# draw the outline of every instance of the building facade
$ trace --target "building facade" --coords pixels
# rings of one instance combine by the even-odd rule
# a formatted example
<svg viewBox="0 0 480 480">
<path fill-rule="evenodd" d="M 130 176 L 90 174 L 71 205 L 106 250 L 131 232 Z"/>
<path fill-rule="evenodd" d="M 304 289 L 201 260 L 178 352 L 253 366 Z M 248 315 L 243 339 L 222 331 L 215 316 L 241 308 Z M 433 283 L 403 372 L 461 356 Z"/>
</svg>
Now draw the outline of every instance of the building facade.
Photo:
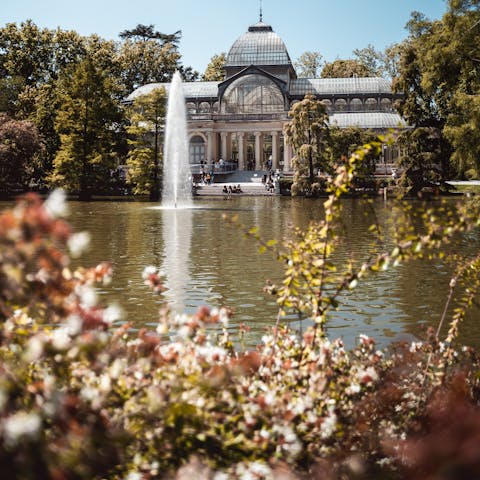
<svg viewBox="0 0 480 480">
<path fill-rule="evenodd" d="M 332 78 L 320 79 L 298 78 L 284 43 L 268 24 L 261 21 L 251 26 L 234 43 L 228 52 L 225 68 L 225 80 L 220 82 L 190 82 L 184 84 L 188 122 L 190 161 L 191 165 L 210 164 L 219 160 L 240 170 L 262 170 L 268 160 L 273 169 L 291 171 L 293 152 L 283 133 L 284 125 L 289 121 L 288 112 L 293 104 L 303 99 L 306 94 L 312 94 L 326 105 L 329 116 L 329 124 L 341 127 L 354 127 L 367 128 L 379 132 L 406 127 L 405 122 L 394 109 L 394 101 L 400 96 L 392 92 L 389 82 L 382 78 Z M 131 102 L 138 96 L 150 93 L 155 88 L 164 87 L 168 95 L 169 83 L 154 83 L 140 87 L 126 99 Z M 397 153 L 396 148 L 384 148 L 383 163 L 392 164 Z"/>
</svg>

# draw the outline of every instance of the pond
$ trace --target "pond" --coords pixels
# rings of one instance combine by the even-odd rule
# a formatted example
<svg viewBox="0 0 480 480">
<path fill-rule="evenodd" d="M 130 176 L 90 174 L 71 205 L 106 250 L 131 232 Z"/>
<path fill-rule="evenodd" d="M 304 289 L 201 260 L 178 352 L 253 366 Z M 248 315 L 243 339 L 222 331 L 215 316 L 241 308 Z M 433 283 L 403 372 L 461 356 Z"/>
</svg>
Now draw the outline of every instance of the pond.
<svg viewBox="0 0 480 480">
<path fill-rule="evenodd" d="M 271 253 L 258 253 L 259 244 L 244 236 L 241 229 L 228 225 L 222 218 L 223 214 L 236 215 L 246 229 L 258 226 L 261 238 L 283 240 L 291 238 L 294 227 L 305 227 L 310 221 L 322 219 L 323 200 L 271 197 L 195 198 L 195 208 L 189 210 L 169 211 L 158 209 L 156 204 L 137 202 L 70 202 L 70 221 L 76 231 L 88 231 L 92 234 L 91 249 L 80 258 L 81 265 L 90 266 L 105 260 L 113 262 L 114 274 L 112 283 L 98 290 L 103 303 L 117 302 L 123 310 L 125 317 L 136 326 L 155 326 L 161 304 L 168 302 L 173 310 L 192 313 L 202 305 L 231 307 L 235 313 L 229 328 L 236 331 L 241 323 L 250 327 L 245 346 L 251 347 L 258 343 L 266 328 L 274 324 L 277 310 L 274 298 L 263 292 L 266 278 L 278 282 L 282 277 L 283 267 Z M 386 346 L 392 339 L 422 337 L 426 325 L 436 326 L 442 314 L 452 268 L 445 263 L 429 263 L 414 261 L 371 276 L 354 290 L 340 297 L 340 308 L 333 313 L 328 324 L 329 336 L 343 338 L 348 347 L 352 346 L 360 332 L 375 337 L 381 346 Z M 387 224 L 391 216 L 391 206 L 379 198 L 369 208 L 364 201 L 346 199 L 344 203 L 342 241 L 334 257 L 339 266 L 349 260 L 366 261 L 374 238 L 368 228 L 376 218 L 380 224 Z M 153 265 L 162 269 L 166 276 L 166 292 L 161 295 L 152 294 L 143 283 L 142 272 L 146 265 Z M 479 310 L 474 310 L 462 327 L 462 342 L 480 346 Z M 478 249 L 478 236 L 472 235 L 464 240 L 468 249 Z M 307 324 L 293 315 L 286 319 L 297 329 L 304 329 Z M 388 237 L 383 241 L 389 245 Z"/>
</svg>

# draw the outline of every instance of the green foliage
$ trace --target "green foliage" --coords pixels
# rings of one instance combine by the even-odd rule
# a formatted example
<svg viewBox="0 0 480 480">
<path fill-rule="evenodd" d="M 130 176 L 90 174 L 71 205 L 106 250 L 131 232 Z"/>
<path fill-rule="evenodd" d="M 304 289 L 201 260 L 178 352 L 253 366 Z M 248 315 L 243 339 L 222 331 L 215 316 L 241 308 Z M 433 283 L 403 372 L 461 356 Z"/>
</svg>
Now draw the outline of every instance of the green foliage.
<svg viewBox="0 0 480 480">
<path fill-rule="evenodd" d="M 369 130 L 357 127 L 341 128 L 333 126 L 329 128 L 328 147 L 332 162 L 336 163 L 340 162 L 344 159 L 349 158 L 351 154 L 363 145 L 377 142 L 379 138 L 377 134 Z M 357 167 L 355 182 L 357 185 L 364 184 L 371 178 L 375 171 L 375 160 L 379 155 L 378 151 L 375 149 L 364 156 L 361 166 Z"/>
<path fill-rule="evenodd" d="M 160 40 L 165 43 L 166 42 L 171 43 L 177 45 L 181 38 L 181 30 L 177 31 L 172 34 L 164 34 L 160 32 L 154 30 L 154 24 L 148 25 L 138 24 L 134 29 L 130 30 L 125 30 L 120 33 L 119 36 L 124 39 L 131 39 L 142 40 L 144 41 L 148 39 Z"/>
<path fill-rule="evenodd" d="M 214 55 L 211 59 L 202 77 L 202 80 L 207 81 L 223 81 L 225 78 L 225 73 L 224 69 L 226 61 L 226 55 L 223 51 L 222 53 Z"/>
<path fill-rule="evenodd" d="M 127 182 L 132 185 L 134 194 L 149 194 L 151 200 L 158 200 L 160 196 L 160 190 L 163 154 L 162 149 L 162 128 L 164 124 L 166 109 L 166 91 L 162 88 L 153 90 L 150 94 L 136 98 L 128 113 L 130 122 L 127 130 L 130 137 L 129 142 L 130 148 L 127 158 Z"/>
<path fill-rule="evenodd" d="M 395 78 L 399 72 L 397 67 L 401 48 L 400 44 L 393 44 L 385 49 L 383 52 L 377 51 L 373 45 L 369 44 L 368 46 L 362 49 L 355 49 L 353 52 L 356 58 L 361 64 L 365 65 L 372 75 L 376 76 L 380 76 L 391 79 Z"/>
<path fill-rule="evenodd" d="M 295 63 L 295 67 L 299 78 L 319 78 L 322 66 L 322 62 L 323 56 L 318 52 L 307 51 L 300 56 Z"/>
<path fill-rule="evenodd" d="M 321 101 L 317 100 L 311 95 L 306 95 L 303 100 L 293 105 L 289 113 L 292 120 L 286 125 L 284 131 L 288 142 L 294 148 L 295 154 L 293 159 L 294 177 L 292 188 L 292 195 L 303 193 L 316 194 L 320 189 L 318 171 L 324 174 L 331 172 L 332 164 L 326 152 L 328 129 L 327 123 L 328 117 L 325 106 Z"/>
<path fill-rule="evenodd" d="M 438 189 L 443 179 L 441 164 L 441 153 L 439 145 L 439 133 L 438 129 L 425 127 L 419 127 L 415 129 L 404 131 L 398 138 L 403 154 L 398 160 L 399 166 L 404 170 L 399 184 L 406 189 L 406 193 L 410 195 L 417 195 L 426 187 L 433 187 Z"/>
<path fill-rule="evenodd" d="M 447 12 L 441 20 L 430 21 L 417 12 L 413 13 L 409 24 L 410 36 L 403 46 L 399 70 L 399 76 L 395 79 L 394 88 L 405 93 L 405 98 L 399 102 L 398 107 L 400 112 L 411 125 L 421 128 L 437 128 L 440 134 L 438 138 L 438 148 L 441 154 L 441 164 L 445 172 L 450 159 L 459 175 L 478 175 L 477 161 L 478 139 L 474 129 L 478 111 L 476 98 L 480 92 L 479 59 L 477 54 L 480 13 L 477 2 L 451 1 Z M 452 145 L 455 151 L 452 156 Z"/>
<path fill-rule="evenodd" d="M 0 29 L 0 111 L 8 113 L 11 117 L 33 122 L 41 134 L 45 144 L 41 157 L 32 164 L 35 183 L 45 185 L 48 178 L 67 188 L 76 188 L 73 181 L 57 171 L 52 175 L 54 159 L 58 156 L 58 162 L 68 164 L 80 145 L 62 146 L 63 150 L 59 151 L 61 144 L 58 116 L 61 104 L 65 97 L 65 78 L 70 77 L 77 67 L 88 61 L 98 70 L 109 84 L 107 88 L 117 110 L 121 110 L 121 102 L 135 87 L 152 82 L 169 81 L 175 70 L 179 70 L 185 80 L 194 81 L 200 75 L 190 67 L 182 65 L 178 45 L 181 33 L 165 34 L 154 31 L 153 26 L 138 25 L 135 29 L 123 32 L 121 42 L 106 40 L 96 35 L 84 37 L 73 31 L 40 29 L 29 19 L 21 24 L 11 23 Z M 116 115 L 114 131 L 111 119 L 105 119 L 106 129 L 111 128 L 110 150 L 116 158 L 116 163 L 124 163 L 123 157 L 126 153 L 126 136 L 124 128 L 124 119 Z M 104 190 L 102 184 L 110 188 L 112 162 L 100 151 L 95 160 L 96 179 L 90 186 L 99 192 Z M 99 134 L 105 140 L 105 127 Z M 78 169 L 73 168 L 74 175 L 78 175 Z"/>
<path fill-rule="evenodd" d="M 472 95 L 464 93 L 457 93 L 452 100 L 452 112 L 448 117 L 444 130 L 445 137 L 449 140 L 453 148 L 453 152 L 451 158 L 459 173 L 470 178 L 478 178 L 480 171 L 480 94 Z"/>
<path fill-rule="evenodd" d="M 120 111 L 114 97 L 115 88 L 100 70 L 88 58 L 68 74 L 62 77 L 59 89 L 60 105 L 55 122 L 55 128 L 60 137 L 61 144 L 54 161 L 54 168 L 50 179 L 51 185 L 59 185 L 71 191 L 78 191 L 80 199 L 89 199 L 93 190 L 100 190 L 101 186 L 110 175 L 115 166 L 112 146 L 115 140 L 115 128 L 120 119 Z"/>
<path fill-rule="evenodd" d="M 325 63 L 321 72 L 321 78 L 340 78 L 363 77 L 368 77 L 375 76 L 375 72 L 370 70 L 369 67 L 364 64 L 360 61 L 355 59 L 350 59 L 344 60 L 340 58 L 329 63 Z"/>
</svg>

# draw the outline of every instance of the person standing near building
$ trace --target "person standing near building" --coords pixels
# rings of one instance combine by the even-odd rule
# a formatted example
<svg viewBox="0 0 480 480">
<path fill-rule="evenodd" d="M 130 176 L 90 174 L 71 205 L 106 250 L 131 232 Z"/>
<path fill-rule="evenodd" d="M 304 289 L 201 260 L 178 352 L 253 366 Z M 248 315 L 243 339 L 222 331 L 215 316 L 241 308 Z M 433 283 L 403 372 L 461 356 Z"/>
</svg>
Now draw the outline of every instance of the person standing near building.
<svg viewBox="0 0 480 480">
<path fill-rule="evenodd" d="M 212 162 L 210 170 L 210 183 L 214 184 L 214 171 L 215 169 L 213 161 Z"/>
</svg>

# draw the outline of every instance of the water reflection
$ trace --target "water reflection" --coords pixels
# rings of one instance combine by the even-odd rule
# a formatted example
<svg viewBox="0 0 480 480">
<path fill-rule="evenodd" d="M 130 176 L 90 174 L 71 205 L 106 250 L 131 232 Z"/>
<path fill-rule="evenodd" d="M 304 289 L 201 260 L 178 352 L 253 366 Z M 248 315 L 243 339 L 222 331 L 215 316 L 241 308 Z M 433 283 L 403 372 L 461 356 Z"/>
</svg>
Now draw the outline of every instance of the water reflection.
<svg viewBox="0 0 480 480">
<path fill-rule="evenodd" d="M 190 287 L 190 255 L 192 231 L 192 210 L 188 209 L 169 209 L 156 211 L 162 218 L 162 231 L 164 251 L 163 256 L 162 269 L 165 275 L 165 285 L 167 289 L 165 295 L 172 310 L 177 313 L 184 312 L 186 308 L 188 295 L 187 293 Z"/>
<path fill-rule="evenodd" d="M 111 259 L 114 269 L 113 283 L 99 290 L 103 302 L 117 301 L 124 308 L 126 318 L 138 326 L 156 324 L 160 306 L 166 301 L 173 302 L 172 308 L 192 313 L 201 305 L 230 306 L 235 312 L 231 327 L 233 332 L 243 322 L 252 328 L 248 340 L 251 346 L 258 342 L 266 327 L 274 324 L 277 310 L 274 299 L 262 291 L 266 279 L 281 280 L 284 267 L 270 254 L 259 254 L 256 242 L 244 237 L 242 230 L 228 226 L 222 219 L 222 213 L 235 214 L 246 229 L 257 226 L 263 239 L 291 239 L 294 227 L 304 228 L 312 220 L 320 220 L 323 215 L 322 201 L 269 197 L 240 197 L 229 200 L 202 198 L 196 209 L 171 212 L 152 209 L 152 204 L 129 202 L 116 203 L 96 202 L 86 203 L 70 202 L 71 220 L 76 231 L 87 230 L 92 234 L 92 248 L 79 262 L 87 266 Z M 445 261 L 426 262 L 416 261 L 371 276 L 356 289 L 341 296 L 339 308 L 328 323 L 329 333 L 335 337 L 341 337 L 351 346 L 360 332 L 372 335 L 384 346 L 401 333 L 422 337 L 425 325 L 436 326 L 441 316 L 452 267 Z M 396 227 L 390 204 L 380 201 L 367 204 L 354 200 L 344 200 L 343 228 L 334 258 L 341 269 L 347 261 L 358 263 L 368 259 L 373 249 L 385 250 L 392 243 L 392 237 L 386 234 L 381 242 L 374 243 L 374 235 L 367 229 L 376 219 L 387 233 L 390 225 Z M 143 283 L 141 273 L 147 264 L 162 267 L 167 277 L 167 290 L 164 295 L 153 295 Z M 479 311 L 471 310 L 460 330 L 462 342 L 480 346 Z M 476 252 L 479 247 L 478 233 L 464 236 L 459 247 L 462 252 Z M 300 329 L 306 326 L 294 316 L 286 319 Z M 420 210 L 425 207 L 412 205 Z"/>
</svg>

